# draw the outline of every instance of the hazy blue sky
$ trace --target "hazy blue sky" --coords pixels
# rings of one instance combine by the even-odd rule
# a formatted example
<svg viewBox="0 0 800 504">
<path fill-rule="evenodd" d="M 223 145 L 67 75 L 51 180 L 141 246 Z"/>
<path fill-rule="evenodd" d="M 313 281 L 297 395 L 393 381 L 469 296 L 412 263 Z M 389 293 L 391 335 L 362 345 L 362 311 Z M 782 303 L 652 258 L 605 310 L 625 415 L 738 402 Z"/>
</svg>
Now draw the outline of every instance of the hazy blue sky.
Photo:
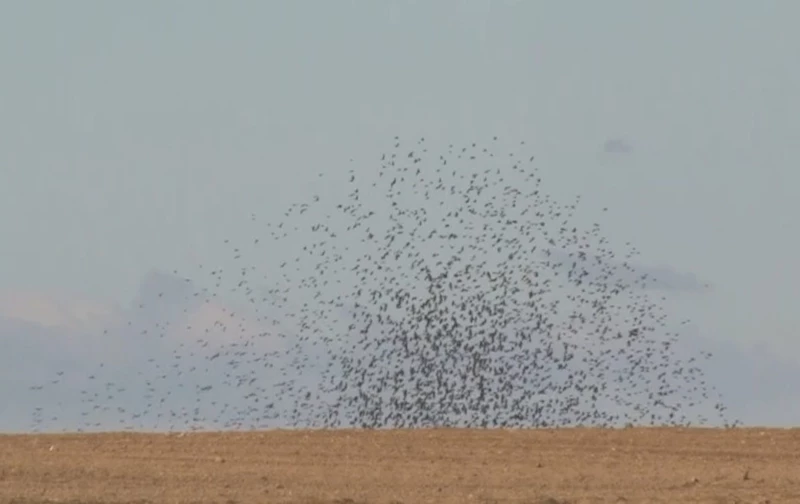
<svg viewBox="0 0 800 504">
<path fill-rule="evenodd" d="M 796 29 L 800 2 L 722 0 L 654 2 L 629 1 L 277 2 L 207 2 L 194 0 L 121 2 L 1 2 L 0 7 L 0 281 L 2 316 L 29 320 L 80 315 L 53 315 L 52 299 L 72 299 L 70 311 L 113 310 L 130 303 L 147 271 L 181 269 L 222 255 L 222 238 L 249 235 L 249 214 L 279 215 L 290 203 L 338 188 L 316 174 L 345 177 L 347 170 L 370 170 L 393 136 L 426 138 L 437 145 L 500 138 L 528 141 L 551 191 L 565 197 L 582 194 L 587 214 L 609 207 L 598 219 L 611 239 L 636 244 L 643 264 L 690 275 L 711 288 L 678 296 L 676 302 L 704 338 L 745 349 L 757 346 L 800 365 L 798 239 L 800 165 L 800 35 Z"/>
</svg>

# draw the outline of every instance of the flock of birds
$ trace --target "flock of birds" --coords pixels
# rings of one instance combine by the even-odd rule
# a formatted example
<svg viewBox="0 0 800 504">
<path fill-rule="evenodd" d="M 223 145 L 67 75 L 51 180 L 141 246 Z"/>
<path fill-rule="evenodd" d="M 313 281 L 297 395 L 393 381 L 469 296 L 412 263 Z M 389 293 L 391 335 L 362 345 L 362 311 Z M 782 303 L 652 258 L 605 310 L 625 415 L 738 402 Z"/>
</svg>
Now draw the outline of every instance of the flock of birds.
<svg viewBox="0 0 800 504">
<path fill-rule="evenodd" d="M 533 156 L 512 151 L 501 154 L 497 137 L 486 145 L 451 146 L 437 156 L 429 153 L 424 138 L 406 145 L 396 137 L 372 173 L 349 171 L 347 196 L 330 202 L 319 194 L 291 206 L 280 221 L 263 222 L 251 215 L 258 234 L 237 245 L 228 240 L 231 268 L 199 266 L 199 279 L 153 274 L 137 302 L 139 314 L 124 327 L 106 330 L 106 344 L 124 348 L 124 359 L 95 369 L 63 371 L 49 383 L 32 386 L 37 390 L 71 383 L 76 390 L 78 430 L 103 428 L 187 430 L 283 427 L 360 428 L 621 426 L 626 424 L 685 425 L 715 423 L 733 426 L 713 386 L 705 381 L 700 362 L 710 354 L 682 355 L 675 349 L 680 337 L 662 306 L 649 296 L 651 279 L 638 273 L 630 261 L 638 252 L 615 253 L 597 225 L 581 226 L 576 217 L 581 197 L 563 205 L 544 191 Z M 56 413 L 44 406 L 34 408 L 33 430 L 65 424 L 59 413 L 68 410 L 67 394 L 60 393 Z"/>
</svg>

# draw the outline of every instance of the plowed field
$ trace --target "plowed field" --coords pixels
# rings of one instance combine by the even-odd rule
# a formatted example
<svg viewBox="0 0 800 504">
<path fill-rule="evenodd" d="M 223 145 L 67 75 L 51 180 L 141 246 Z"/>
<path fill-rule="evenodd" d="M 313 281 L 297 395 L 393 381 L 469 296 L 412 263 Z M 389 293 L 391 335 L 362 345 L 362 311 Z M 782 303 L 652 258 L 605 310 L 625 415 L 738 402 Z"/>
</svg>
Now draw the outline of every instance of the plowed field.
<svg viewBox="0 0 800 504">
<path fill-rule="evenodd" d="M 582 429 L 544 430 L 286 431 L 236 433 L 136 434 L 132 433 L 0 436 L 0 502 L 40 503 L 49 502 L 99 503 L 145 502 L 162 503 L 538 503 L 615 503 L 619 502 L 708 503 L 800 503 L 800 430 L 746 429 Z"/>
</svg>

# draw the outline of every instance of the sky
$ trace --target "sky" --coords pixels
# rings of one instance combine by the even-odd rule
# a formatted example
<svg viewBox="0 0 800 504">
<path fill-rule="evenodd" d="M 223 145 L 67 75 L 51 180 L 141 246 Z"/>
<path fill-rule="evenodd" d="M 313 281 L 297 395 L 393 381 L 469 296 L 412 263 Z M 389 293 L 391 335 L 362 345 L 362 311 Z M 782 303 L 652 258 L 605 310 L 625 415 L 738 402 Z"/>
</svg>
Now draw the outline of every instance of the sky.
<svg viewBox="0 0 800 504">
<path fill-rule="evenodd" d="M 26 342 L 32 360 L 47 355 L 46 342 L 88 332 L 127 318 L 144 279 L 153 271 L 194 271 L 198 263 L 213 263 L 228 253 L 222 240 L 252 236 L 253 214 L 267 220 L 310 195 L 342 195 L 349 170 L 367 174 L 394 137 L 426 139 L 436 145 L 488 140 L 495 135 L 509 142 L 527 141 L 550 191 L 561 198 L 583 197 L 584 219 L 600 222 L 609 239 L 637 246 L 639 264 L 671 286 L 670 308 L 691 319 L 696 337 L 729 357 L 718 365 L 721 382 L 741 380 L 744 362 L 757 371 L 752 383 L 787 388 L 760 422 L 780 424 L 788 413 L 775 405 L 794 392 L 779 377 L 800 377 L 800 312 L 793 307 L 800 291 L 793 215 L 800 215 L 799 174 L 800 67 L 794 63 L 800 44 L 794 25 L 800 4 L 790 1 L 709 0 L 704 2 L 536 2 L 479 0 L 451 2 L 88 2 L 4 2 L 0 8 L 0 223 L 4 243 L 0 271 L 0 315 L 7 334 L 29 331 L 50 335 Z M 742 404 L 771 395 L 754 388 Z M 100 340 L 98 353 L 115 351 Z M 0 363 L 17 358 L 0 352 Z"/>
</svg>

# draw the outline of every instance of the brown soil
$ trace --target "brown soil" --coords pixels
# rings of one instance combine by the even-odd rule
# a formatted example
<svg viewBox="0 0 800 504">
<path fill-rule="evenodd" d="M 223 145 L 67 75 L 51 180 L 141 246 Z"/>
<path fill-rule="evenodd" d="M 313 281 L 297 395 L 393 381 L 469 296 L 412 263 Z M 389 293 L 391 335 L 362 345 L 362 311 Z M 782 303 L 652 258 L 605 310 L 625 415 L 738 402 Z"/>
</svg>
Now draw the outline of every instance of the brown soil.
<svg viewBox="0 0 800 504">
<path fill-rule="evenodd" d="M 102 503 L 138 502 L 269 503 L 567 503 L 706 502 L 713 503 L 800 502 L 800 429 L 786 430 L 760 429 L 674 429 L 602 430 L 588 429 L 542 430 L 288 431 L 237 433 L 40 435 L 0 436 L 0 502 L 40 503 L 47 502 Z"/>
</svg>

